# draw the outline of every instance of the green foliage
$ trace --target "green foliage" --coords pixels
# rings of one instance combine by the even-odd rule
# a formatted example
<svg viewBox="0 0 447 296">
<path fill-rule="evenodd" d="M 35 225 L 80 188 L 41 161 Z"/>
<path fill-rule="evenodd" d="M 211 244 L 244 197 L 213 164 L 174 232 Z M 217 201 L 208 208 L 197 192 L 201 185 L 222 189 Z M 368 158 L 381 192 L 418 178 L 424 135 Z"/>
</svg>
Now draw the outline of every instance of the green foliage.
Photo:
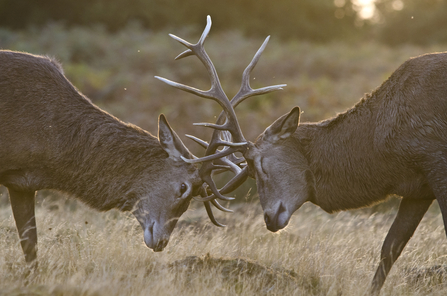
<svg viewBox="0 0 447 296">
<path fill-rule="evenodd" d="M 383 22 L 379 27 L 379 39 L 385 43 L 393 45 L 405 43 L 422 44 L 447 43 L 447 1 L 443 0 L 429 0 L 419 1 L 415 0 L 411 1 L 410 0 L 404 1 L 402 10 L 394 10 L 393 7 L 394 0 L 380 0 L 377 6 L 382 16 Z"/>
<path fill-rule="evenodd" d="M 383 43 L 392 45 L 409 43 L 420 44 L 445 43 L 447 39 L 447 0 L 375 0 L 376 14 L 369 20 L 360 19 L 360 1 L 346 0 L 283 0 L 279 1 L 265 0 L 228 0 L 224 1 L 192 0 L 187 1 L 175 0 L 166 1 L 162 0 L 48 0 L 42 1 L 20 0 L 0 0 L 0 26 L 15 29 L 44 26 L 52 22 L 61 22 L 70 27 L 77 26 L 95 27 L 99 25 L 111 32 L 119 31 L 131 23 L 137 22 L 146 29 L 159 31 L 174 27 L 202 26 L 206 16 L 210 14 L 215 22 L 213 32 L 228 30 L 239 30 L 244 34 L 250 36 L 265 36 L 270 34 L 286 40 L 294 39 L 325 43 L 336 41 L 366 40 L 373 38 Z"/>
<path fill-rule="evenodd" d="M 357 30 L 354 25 L 355 14 L 349 4 L 344 8 L 346 12 L 344 18 L 338 20 L 334 15 L 336 8 L 331 0 L 303 0 L 299 1 L 289 0 L 274 1 L 268 0 L 234 0 L 220 1 L 198 0 L 183 1 L 177 0 L 168 1 L 156 0 L 62 0 L 31 1 L 21 0 L 0 0 L 0 26 L 7 26 L 13 28 L 25 28 L 31 25 L 42 25 L 50 21 L 62 21 L 68 25 L 78 25 L 89 26 L 97 24 L 101 24 L 113 31 L 120 29 L 131 21 L 139 21 L 144 27 L 154 30 L 172 26 L 189 26 L 203 23 L 207 14 L 211 14 L 218 24 L 214 30 L 239 29 L 252 35 L 254 31 L 261 35 L 272 34 L 287 38 L 298 38 L 317 41 L 324 41 L 333 40 L 355 34 Z"/>
</svg>

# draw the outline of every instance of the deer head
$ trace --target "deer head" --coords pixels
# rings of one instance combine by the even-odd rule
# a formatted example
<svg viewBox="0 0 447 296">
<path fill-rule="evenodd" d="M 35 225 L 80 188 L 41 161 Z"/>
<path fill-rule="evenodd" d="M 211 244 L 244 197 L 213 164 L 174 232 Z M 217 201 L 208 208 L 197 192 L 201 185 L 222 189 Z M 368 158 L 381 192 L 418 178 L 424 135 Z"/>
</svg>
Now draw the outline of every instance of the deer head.
<svg viewBox="0 0 447 296">
<path fill-rule="evenodd" d="M 159 142 L 164 151 L 168 154 L 168 158 L 157 165 L 158 174 L 155 172 L 145 172 L 141 174 L 142 180 L 136 179 L 134 184 L 138 184 L 135 188 L 130 191 L 128 195 L 132 197 L 128 201 L 135 201 L 132 212 L 138 220 L 144 231 L 144 240 L 147 246 L 155 251 L 162 251 L 167 244 L 170 236 L 179 218 L 187 209 L 193 196 L 198 194 L 202 187 L 203 182 L 199 176 L 197 167 L 184 161 L 183 159 L 188 159 L 192 156 L 177 134 L 171 128 L 164 115 L 160 115 L 158 136 Z M 148 175 L 152 176 L 150 181 L 143 179 Z M 169 176 L 170 181 L 166 180 L 166 176 Z"/>
<path fill-rule="evenodd" d="M 250 143 L 249 147 L 244 155 L 249 168 L 249 175 L 256 180 L 260 200 L 264 213 L 264 217 L 267 228 L 271 231 L 275 232 L 283 228 L 287 225 L 292 214 L 305 202 L 312 199 L 315 191 L 315 182 L 304 153 L 297 153 L 297 149 L 301 144 L 298 138 L 292 137 L 298 126 L 300 114 L 300 107 L 295 107 L 289 113 L 284 115 L 279 118 L 262 133 L 254 143 Z"/>
</svg>

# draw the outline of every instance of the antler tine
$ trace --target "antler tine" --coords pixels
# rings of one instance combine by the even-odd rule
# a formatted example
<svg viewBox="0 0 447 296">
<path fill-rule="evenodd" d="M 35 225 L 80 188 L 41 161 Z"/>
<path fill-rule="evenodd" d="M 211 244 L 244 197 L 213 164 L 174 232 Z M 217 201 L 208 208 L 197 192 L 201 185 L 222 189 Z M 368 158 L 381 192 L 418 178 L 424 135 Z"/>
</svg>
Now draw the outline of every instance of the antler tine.
<svg viewBox="0 0 447 296">
<path fill-rule="evenodd" d="M 246 160 L 242 157 L 237 157 L 233 154 L 231 154 L 227 156 L 227 158 L 230 162 L 230 164 L 233 164 L 237 166 L 235 167 L 239 167 L 237 165 L 242 163 Z M 190 139 L 192 140 L 201 146 L 206 149 L 209 145 L 208 142 L 205 141 L 192 135 L 186 134 L 185 136 Z M 231 140 L 232 139 L 226 140 L 232 144 L 235 144 L 229 141 L 231 141 Z M 216 160 L 223 159 L 221 158 L 217 158 Z M 194 157 L 195 159 L 199 159 L 200 158 Z M 197 161 L 200 162 L 201 160 Z"/>
<path fill-rule="evenodd" d="M 230 213 L 234 212 L 233 210 L 229 209 L 228 209 L 224 207 L 220 204 L 219 203 L 216 199 L 212 199 L 210 202 L 217 208 L 222 211 L 225 212 L 230 212 Z"/>
<path fill-rule="evenodd" d="M 207 24 L 199 40 L 196 44 L 192 44 L 174 35 L 170 34 L 171 37 L 189 49 L 177 56 L 178 59 L 195 54 L 205 67 L 210 77 L 211 83 L 211 87 L 208 91 L 204 91 L 169 80 L 158 76 L 156 78 L 178 89 L 192 93 L 196 95 L 216 101 L 223 109 L 226 115 L 226 121 L 221 127 L 221 129 L 229 130 L 236 142 L 245 142 L 245 140 L 240 129 L 236 116 L 230 102 L 222 88 L 217 72 L 212 62 L 204 48 L 204 42 L 210 31 L 212 22 L 211 23 L 211 18 L 208 14 L 207 19 Z"/>
<path fill-rule="evenodd" d="M 185 136 L 190 139 L 194 141 L 204 148 L 206 149 L 209 146 L 207 142 L 197 137 L 187 134 Z"/>
<path fill-rule="evenodd" d="M 207 24 L 198 42 L 198 44 L 204 45 L 205 40 L 209 33 L 211 28 L 212 23 L 210 15 L 207 15 Z"/>
<path fill-rule="evenodd" d="M 214 181 L 211 176 L 211 171 L 215 169 L 215 166 L 209 163 L 205 163 L 204 165 L 207 166 L 206 171 L 210 171 L 210 173 L 206 174 L 207 173 L 201 174 L 202 181 L 203 180 L 207 183 L 215 197 L 213 198 L 218 198 L 225 201 L 230 201 L 235 199 L 232 197 L 226 197 L 221 194 L 217 188 L 217 187 Z"/>
<path fill-rule="evenodd" d="M 267 36 L 263 43 L 254 56 L 250 63 L 243 72 L 242 79 L 241 87 L 237 94 L 233 98 L 231 102 L 234 109 L 239 103 L 240 103 L 247 98 L 253 96 L 264 94 L 275 91 L 284 89 L 282 88 L 288 85 L 284 84 L 276 85 L 272 86 L 269 86 L 257 89 L 252 89 L 250 85 L 250 75 L 252 71 L 258 62 L 260 57 L 267 45 L 270 38 L 270 36 Z"/>
<path fill-rule="evenodd" d="M 207 197 L 197 198 L 199 197 L 192 197 L 197 201 L 207 203 L 211 202 L 216 208 L 224 212 L 234 212 L 233 210 L 225 208 L 218 202 L 217 201 L 215 197 L 211 198 Z M 212 215 L 213 217 L 210 216 L 210 219 L 213 220 L 214 216 Z M 212 214 L 212 211 L 209 212 L 208 215 Z"/>
<path fill-rule="evenodd" d="M 213 224 L 219 227 L 225 227 L 226 225 L 220 223 L 216 220 L 214 216 L 210 205 L 210 201 L 205 201 L 204 204 L 208 215 L 210 219 Z"/>
<path fill-rule="evenodd" d="M 238 149 L 231 147 L 231 148 L 221 151 L 217 153 L 208 155 L 200 158 L 196 158 L 192 159 L 186 158 L 182 156 L 181 157 L 182 160 L 188 163 L 194 164 L 197 163 L 202 163 L 212 161 L 229 155 L 233 153 L 238 152 Z"/>
<path fill-rule="evenodd" d="M 211 161 L 207 161 L 203 162 L 202 166 L 199 171 L 199 173 L 202 179 L 209 187 L 213 193 L 213 199 L 218 198 L 222 200 L 229 201 L 235 198 L 227 197 L 223 196 L 219 191 L 214 181 L 211 176 L 212 172 L 216 170 L 230 170 L 237 174 L 241 169 L 235 164 L 230 161 L 223 158 L 226 155 L 233 153 L 232 151 L 233 147 L 227 148 L 220 152 L 213 155 L 209 155 L 208 158 L 218 158 L 216 165 Z M 197 159 L 190 159 L 183 157 L 181 158 L 186 162 L 193 163 L 197 162 Z M 208 143 L 194 137 L 192 137 L 198 140 L 201 145 L 209 147 Z M 197 200 L 203 201 L 202 200 L 195 198 Z M 203 159 L 208 157 L 204 157 Z M 218 155 L 225 155 L 221 156 Z"/>
<path fill-rule="evenodd" d="M 228 169 L 232 171 L 233 173 L 238 174 L 241 170 L 241 169 L 238 165 L 245 161 L 244 157 L 239 158 L 234 155 L 235 154 L 231 154 L 226 157 L 218 158 L 214 161 L 217 163 L 221 164 L 223 167 L 222 171 L 227 171 Z M 187 134 L 186 136 L 197 143 L 201 146 L 206 149 L 209 145 L 207 142 L 201 139 L 194 136 L 190 135 Z M 226 137 L 224 136 L 225 140 L 230 141 L 231 139 L 230 137 Z M 225 135 L 230 134 L 227 132 L 222 132 L 223 135 Z M 219 173 L 219 170 L 216 170 L 217 173 Z M 198 157 L 193 157 L 196 158 Z"/>
<path fill-rule="evenodd" d="M 205 204 L 206 211 L 210 219 L 213 224 L 219 227 L 224 227 L 226 226 L 222 224 L 217 221 L 214 216 L 210 205 L 210 201 L 204 201 L 204 206 Z M 200 195 L 204 198 L 208 197 L 207 196 L 207 192 L 205 188 L 206 187 L 202 187 L 202 190 L 200 190 Z M 219 210 L 226 211 L 232 211 L 230 210 L 225 208 L 216 202 L 217 203 L 213 203 Z"/>
<path fill-rule="evenodd" d="M 181 90 L 200 96 L 206 98 L 210 99 L 214 99 L 214 97 L 210 95 L 209 91 L 205 91 L 179 83 L 175 82 L 165 78 L 157 76 L 154 76 L 154 77 L 167 84 Z"/>
<path fill-rule="evenodd" d="M 248 167 L 246 167 L 243 169 L 225 185 L 220 191 L 221 194 L 226 194 L 231 192 L 238 188 L 240 184 L 242 184 L 248 177 Z M 208 201 L 215 200 L 216 196 L 214 194 L 212 195 L 200 198 L 194 198 L 195 200 L 203 202 Z"/>
<path fill-rule="evenodd" d="M 240 158 L 236 157 L 234 153 L 233 153 L 224 158 L 216 160 L 216 161 L 220 161 L 225 163 L 226 165 L 230 166 L 233 173 L 237 174 L 241 171 L 241 167 L 237 166 L 246 160 L 242 157 Z M 232 137 L 230 132 L 226 131 L 221 131 L 220 134 L 220 138 L 223 144 L 227 146 L 228 147 L 234 147 L 234 146 L 226 144 L 225 142 L 230 143 L 234 143 L 230 141 L 232 141 Z M 235 146 L 238 148 L 239 144 Z M 223 149 L 227 149 L 226 147 Z"/>
<path fill-rule="evenodd" d="M 204 148 L 208 148 L 209 146 L 209 144 L 205 141 L 201 139 L 191 135 L 186 134 L 185 136 L 194 141 L 200 145 Z M 231 142 L 231 139 L 225 139 L 225 141 L 220 141 L 221 144 L 226 146 L 235 147 L 244 145 L 247 143 L 235 143 Z"/>
<path fill-rule="evenodd" d="M 189 48 L 189 49 L 178 55 L 175 59 L 176 60 L 189 56 L 194 54 L 191 48 L 194 45 L 177 36 L 172 34 L 169 34 L 169 36 L 180 43 Z M 211 25 L 212 23 L 211 18 L 208 14 L 207 19 L 207 24 L 197 44 L 201 44 L 203 47 L 204 42 L 210 31 Z"/>
</svg>

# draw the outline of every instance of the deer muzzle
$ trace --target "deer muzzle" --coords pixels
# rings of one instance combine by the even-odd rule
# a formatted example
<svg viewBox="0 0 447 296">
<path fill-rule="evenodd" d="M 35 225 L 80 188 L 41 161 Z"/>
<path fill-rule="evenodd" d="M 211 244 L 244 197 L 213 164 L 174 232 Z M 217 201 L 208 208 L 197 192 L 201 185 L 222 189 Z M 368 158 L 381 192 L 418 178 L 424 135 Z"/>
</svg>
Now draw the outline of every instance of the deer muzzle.
<svg viewBox="0 0 447 296">
<path fill-rule="evenodd" d="M 155 252 L 161 252 L 165 248 L 168 243 L 170 237 L 163 234 L 160 235 L 158 231 L 157 230 L 157 224 L 156 222 L 152 222 L 147 225 L 145 225 L 144 230 L 144 240 L 147 247 L 151 249 Z"/>
<path fill-rule="evenodd" d="M 290 217 L 290 215 L 285 207 L 282 202 L 278 202 L 280 203 L 272 210 L 265 210 L 264 213 L 264 219 L 268 230 L 275 232 L 286 227 L 289 221 Z"/>
</svg>

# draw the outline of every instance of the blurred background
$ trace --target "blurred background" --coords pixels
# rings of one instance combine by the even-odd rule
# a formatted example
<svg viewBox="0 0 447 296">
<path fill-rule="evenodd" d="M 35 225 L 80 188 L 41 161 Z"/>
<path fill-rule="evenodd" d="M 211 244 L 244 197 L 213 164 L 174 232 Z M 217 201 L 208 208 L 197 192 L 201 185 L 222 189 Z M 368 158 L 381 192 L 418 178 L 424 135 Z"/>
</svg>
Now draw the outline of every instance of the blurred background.
<svg viewBox="0 0 447 296">
<path fill-rule="evenodd" d="M 269 34 L 288 40 L 293 39 L 306 40 L 314 42 L 349 41 L 367 37 L 391 45 L 406 43 L 428 44 L 447 41 L 446 24 L 447 3 L 443 0 L 304 0 L 297 1 L 291 0 L 272 1 L 266 0 L 237 0 L 217 1 L 195 0 L 184 1 L 176 0 L 165 1 L 159 0 L 0 0 L 0 26 L 11 29 L 24 29 L 44 26 L 51 22 L 59 22 L 68 27 L 78 26 L 89 27 L 99 25 L 109 32 L 116 32 L 133 22 L 138 22 L 145 30 L 160 31 L 167 27 L 171 28 L 200 25 L 209 13 L 215 21 L 214 31 L 238 30 L 249 36 L 262 36 Z"/>
<path fill-rule="evenodd" d="M 271 40 L 253 73 L 251 83 L 254 88 L 283 83 L 287 84 L 283 91 L 249 99 L 238 107 L 237 113 L 246 138 L 252 141 L 277 118 L 298 104 L 304 112 L 301 121 L 316 121 L 331 117 L 355 104 L 362 96 L 377 87 L 406 59 L 425 53 L 445 50 L 447 43 L 447 0 L 280 0 L 232 0 L 222 1 L 188 0 L 0 0 L 0 48 L 53 56 L 62 63 L 66 76 L 76 87 L 96 104 L 124 121 L 136 124 L 156 135 L 158 115 L 164 112 L 173 127 L 196 155 L 202 155 L 204 151 L 184 137 L 187 132 L 208 140 L 211 132 L 203 128 L 191 126 L 193 122 L 213 122 L 220 111 L 219 106 L 215 103 L 172 88 L 155 79 L 156 75 L 203 89 L 209 88 L 209 80 L 202 65 L 193 56 L 176 62 L 174 58 L 185 49 L 167 35 L 171 32 L 195 44 L 206 24 L 206 15 L 211 15 L 213 23 L 206 47 L 229 97 L 236 93 L 240 85 L 241 74 L 266 36 L 271 34 Z M 242 200 L 251 187 L 255 193 L 255 185 L 251 180 L 235 195 Z"/>
</svg>

